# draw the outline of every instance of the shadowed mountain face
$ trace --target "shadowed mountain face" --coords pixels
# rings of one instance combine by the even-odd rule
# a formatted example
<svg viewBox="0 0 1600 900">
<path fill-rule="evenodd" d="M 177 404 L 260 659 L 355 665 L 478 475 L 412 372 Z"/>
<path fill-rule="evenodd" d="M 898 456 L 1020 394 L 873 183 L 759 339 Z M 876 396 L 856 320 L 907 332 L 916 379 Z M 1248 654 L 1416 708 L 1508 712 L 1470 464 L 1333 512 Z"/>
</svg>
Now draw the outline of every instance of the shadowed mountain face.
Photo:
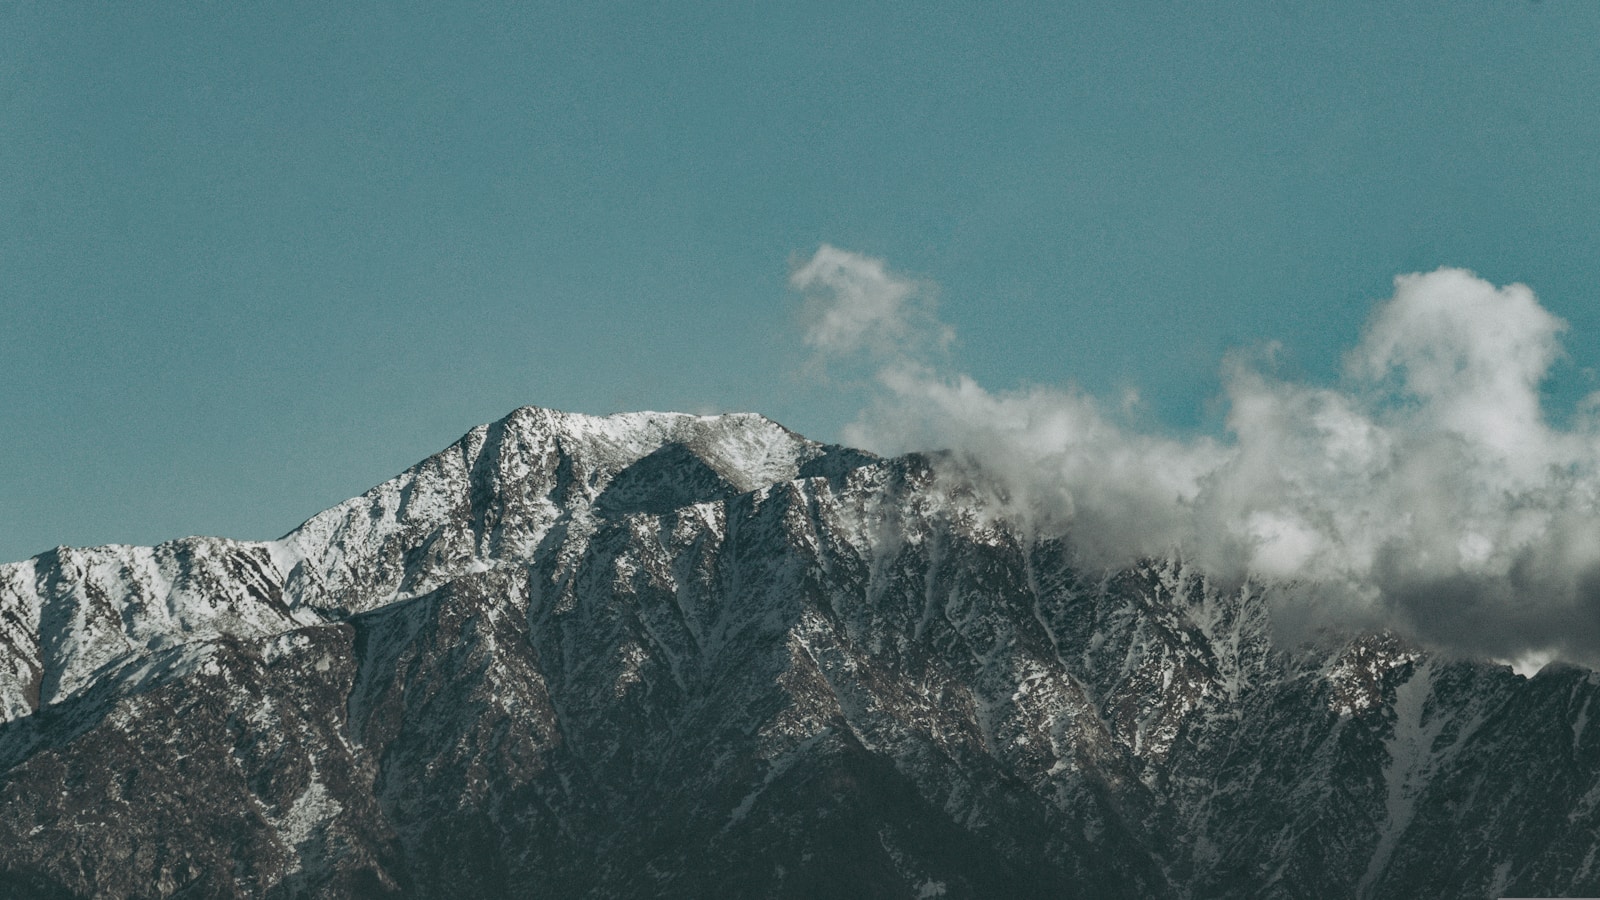
<svg viewBox="0 0 1600 900">
<path fill-rule="evenodd" d="M 1221 591 L 1178 563 L 1154 562 L 1112 575 L 1075 570 L 1070 546 L 1017 529 L 922 456 L 886 460 L 805 440 L 760 417 L 638 414 L 598 419 L 524 408 L 272 543 L 190 538 L 153 548 L 62 549 L 0 568 L 0 890 L 5 896 L 816 897 L 1442 897 L 1600 894 L 1600 678 L 1557 666 L 1528 681 L 1499 666 L 1435 657 L 1390 635 L 1355 635 L 1297 648 L 1274 647 L 1267 588 Z"/>
<path fill-rule="evenodd" d="M 680 443 L 669 443 L 652 452 L 618 472 L 594 501 L 594 511 L 602 517 L 615 518 L 632 513 L 665 516 L 680 508 L 724 501 L 741 493 L 687 446 Z"/>
</svg>

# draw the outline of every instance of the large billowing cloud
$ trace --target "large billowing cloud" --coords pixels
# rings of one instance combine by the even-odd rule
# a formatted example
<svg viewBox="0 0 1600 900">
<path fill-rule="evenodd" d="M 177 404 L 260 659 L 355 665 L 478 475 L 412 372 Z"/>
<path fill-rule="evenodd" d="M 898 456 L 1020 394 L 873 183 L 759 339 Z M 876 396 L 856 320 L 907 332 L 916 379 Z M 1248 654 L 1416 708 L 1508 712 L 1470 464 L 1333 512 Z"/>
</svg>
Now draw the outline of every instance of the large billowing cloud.
<svg viewBox="0 0 1600 900">
<path fill-rule="evenodd" d="M 882 453 L 939 447 L 995 488 L 1018 518 L 1039 529 L 1066 532 L 1089 564 L 1115 566 L 1145 555 L 1178 553 L 1222 578 L 1288 583 L 1281 619 L 1396 628 L 1452 650 L 1511 659 L 1551 654 L 1591 663 L 1600 660 L 1600 425 L 1592 401 L 1564 428 L 1552 427 L 1542 412 L 1538 387 L 1561 351 L 1563 324 L 1521 284 L 1498 288 L 1463 270 L 1447 269 L 1396 278 L 1394 296 L 1377 307 L 1346 361 L 1346 378 L 1335 388 L 1282 381 L 1237 357 L 1224 362 L 1228 437 L 1176 440 L 1130 431 L 1101 401 L 1078 390 L 1052 387 L 995 392 L 933 361 L 952 336 L 925 301 L 926 287 L 893 272 L 881 261 L 826 246 L 792 274 L 792 285 L 808 298 L 807 343 L 825 357 L 868 362 L 875 373 L 875 395 L 846 438 Z"/>
</svg>

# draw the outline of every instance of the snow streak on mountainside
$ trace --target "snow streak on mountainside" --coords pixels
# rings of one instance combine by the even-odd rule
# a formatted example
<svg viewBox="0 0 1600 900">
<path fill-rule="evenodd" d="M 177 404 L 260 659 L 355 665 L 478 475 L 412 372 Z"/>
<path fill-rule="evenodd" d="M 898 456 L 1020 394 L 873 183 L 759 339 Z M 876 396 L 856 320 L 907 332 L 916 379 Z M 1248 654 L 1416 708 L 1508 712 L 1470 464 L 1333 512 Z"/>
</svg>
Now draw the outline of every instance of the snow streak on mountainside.
<svg viewBox="0 0 1600 900">
<path fill-rule="evenodd" d="M 1557 666 L 1528 681 L 1500 666 L 1448 658 L 1386 634 L 1331 636 L 1301 647 L 1274 646 L 1271 586 L 1221 590 L 1181 562 L 1151 561 L 1114 573 L 1080 569 L 1073 546 L 1009 520 L 981 490 L 923 454 L 890 459 L 808 441 L 759 416 L 626 415 L 600 419 L 529 408 L 471 432 L 445 451 L 271 543 L 192 538 L 153 548 L 62 549 L 0 568 L 0 882 L 14 896 L 730 896 L 1403 897 L 1596 893 L 1600 886 L 1600 677 Z"/>
</svg>

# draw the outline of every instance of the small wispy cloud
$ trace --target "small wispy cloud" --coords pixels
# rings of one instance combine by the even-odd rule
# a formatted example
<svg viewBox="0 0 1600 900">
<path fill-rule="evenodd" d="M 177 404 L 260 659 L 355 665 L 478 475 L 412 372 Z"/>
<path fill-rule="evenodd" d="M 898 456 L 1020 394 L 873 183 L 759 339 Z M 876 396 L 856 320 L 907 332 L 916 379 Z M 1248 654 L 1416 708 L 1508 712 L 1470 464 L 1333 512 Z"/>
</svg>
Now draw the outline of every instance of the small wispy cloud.
<svg viewBox="0 0 1600 900">
<path fill-rule="evenodd" d="M 878 452 L 949 448 L 958 464 L 994 483 L 1011 513 L 1032 527 L 1066 533 L 1087 563 L 1116 566 L 1142 556 L 1176 553 L 1222 577 L 1291 580 L 1298 584 L 1283 619 L 1394 627 L 1455 650 L 1504 658 L 1551 654 L 1592 662 L 1600 658 L 1600 420 L 1593 397 L 1564 428 L 1552 427 L 1542 409 L 1538 388 L 1558 358 L 1565 326 L 1523 285 L 1497 287 L 1459 268 L 1398 277 L 1393 296 L 1377 306 L 1347 358 L 1345 379 L 1334 387 L 1279 380 L 1243 353 L 1223 361 L 1227 437 L 1181 440 L 1133 431 L 1112 405 L 1071 387 L 993 391 L 940 362 L 954 335 L 924 300 L 931 287 L 896 273 L 880 260 L 826 246 L 795 270 L 790 283 L 807 298 L 806 344 L 832 361 L 870 367 L 873 395 L 845 437 Z"/>
<path fill-rule="evenodd" d="M 804 341 L 809 347 L 827 357 L 863 352 L 874 358 L 904 360 L 949 346 L 954 332 L 936 319 L 930 287 L 891 273 L 882 261 L 823 244 L 810 260 L 793 270 L 789 284 L 806 296 Z"/>
</svg>

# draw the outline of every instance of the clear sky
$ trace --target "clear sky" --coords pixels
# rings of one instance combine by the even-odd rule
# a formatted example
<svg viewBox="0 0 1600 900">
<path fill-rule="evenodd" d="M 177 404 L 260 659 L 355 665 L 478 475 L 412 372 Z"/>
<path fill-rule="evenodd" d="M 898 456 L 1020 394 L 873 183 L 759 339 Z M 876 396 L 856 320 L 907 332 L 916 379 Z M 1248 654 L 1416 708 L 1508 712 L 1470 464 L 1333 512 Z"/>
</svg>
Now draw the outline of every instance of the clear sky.
<svg viewBox="0 0 1600 900">
<path fill-rule="evenodd" d="M 1521 281 L 1571 327 L 1546 395 L 1557 417 L 1600 382 L 1600 6 L 1592 0 L 1151 3 L 1093 3 L 17 4 L 0 9 L 0 559 L 18 559 L 59 544 L 150 543 L 194 533 L 271 538 L 522 404 L 598 413 L 632 409 L 757 410 L 818 439 L 837 439 L 864 404 L 857 391 L 808 376 L 790 271 L 827 242 L 938 285 L 939 317 L 956 331 L 959 367 L 991 387 L 1076 384 L 1099 396 L 1139 390 L 1151 428 L 1220 433 L 1219 366 L 1228 349 L 1282 341 L 1284 366 L 1309 382 L 1333 382 L 1368 313 L 1400 273 L 1464 266 L 1496 284 Z"/>
</svg>

